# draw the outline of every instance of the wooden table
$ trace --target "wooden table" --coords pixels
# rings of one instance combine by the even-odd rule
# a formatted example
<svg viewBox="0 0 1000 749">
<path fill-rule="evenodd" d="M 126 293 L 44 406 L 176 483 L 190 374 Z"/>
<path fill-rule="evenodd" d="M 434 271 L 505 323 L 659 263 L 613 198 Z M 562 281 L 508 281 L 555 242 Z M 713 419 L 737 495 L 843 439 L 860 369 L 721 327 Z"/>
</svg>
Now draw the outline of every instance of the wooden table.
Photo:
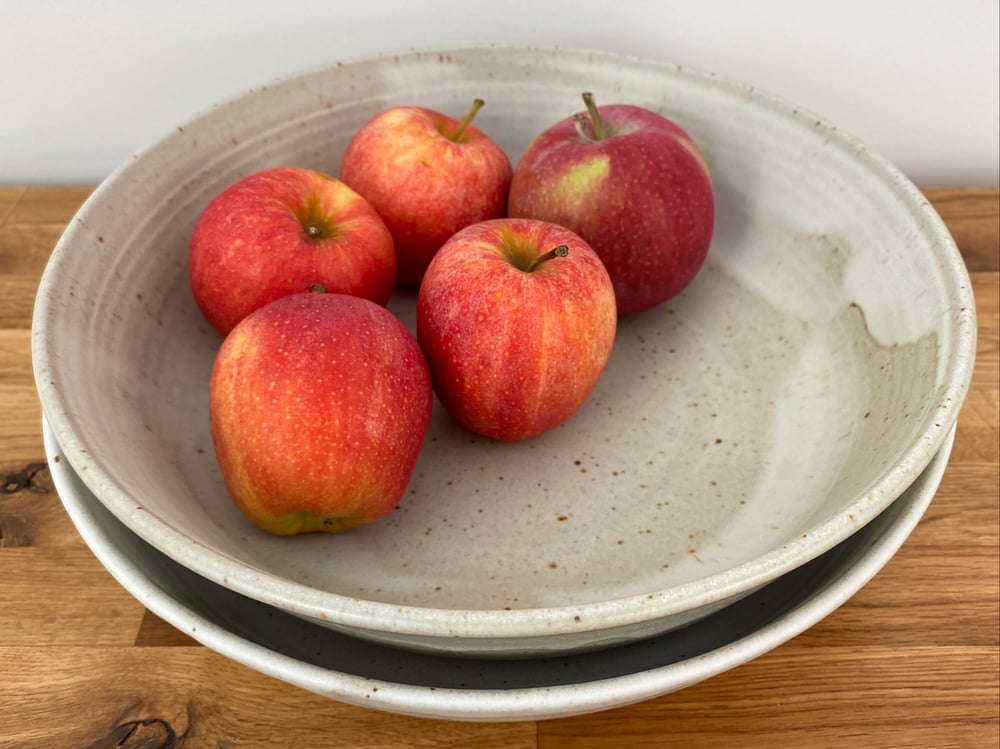
<svg viewBox="0 0 1000 749">
<path fill-rule="evenodd" d="M 47 471 L 30 358 L 30 321 L 35 289 L 50 251 L 89 188 L 0 187 L 0 466 L 5 478 L 0 499 L 0 748 L 110 747 L 403 747 L 452 746 L 541 747 L 649 746 L 664 747 L 997 747 L 1000 740 L 1000 519 L 998 515 L 1000 420 L 1000 297 L 1000 191 L 993 189 L 929 189 L 925 191 L 953 232 L 971 272 L 979 318 L 979 349 L 972 388 L 960 417 L 955 448 L 940 490 L 921 524 L 887 567 L 849 602 L 806 633 L 754 661 L 688 689 L 629 707 L 571 719 L 503 724 L 471 724 L 402 717 L 334 702 L 258 673 L 206 649 L 149 612 L 113 580 L 84 545 L 60 504 Z"/>
</svg>

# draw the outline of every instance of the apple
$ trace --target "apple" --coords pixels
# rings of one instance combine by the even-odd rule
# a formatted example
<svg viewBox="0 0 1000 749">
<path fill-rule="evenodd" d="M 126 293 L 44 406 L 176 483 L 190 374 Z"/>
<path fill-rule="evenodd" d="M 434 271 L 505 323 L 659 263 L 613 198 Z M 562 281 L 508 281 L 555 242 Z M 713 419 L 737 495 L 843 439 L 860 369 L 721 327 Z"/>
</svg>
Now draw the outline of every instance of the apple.
<svg viewBox="0 0 1000 749">
<path fill-rule="evenodd" d="M 582 405 L 595 386 L 610 357 L 617 324 L 614 290 L 609 275 L 594 250 L 574 232 L 550 223 L 526 219 L 496 219 L 467 226 L 447 241 L 430 262 L 417 294 L 416 335 L 427 357 L 436 393 L 445 409 L 468 429 L 496 440 L 513 441 L 529 439 L 562 424 Z"/>
<path fill-rule="evenodd" d="M 287 295 L 256 310 L 239 322 L 221 344 L 211 373 L 209 395 L 211 433 L 221 475 L 235 506 L 258 527 L 277 535 L 341 531 L 380 519 L 398 503 L 412 474 L 429 423 L 433 394 L 428 365 L 413 335 L 390 311 L 372 301 L 351 295 L 313 292 Z"/>
<path fill-rule="evenodd" d="M 706 258 L 713 232 L 714 198 L 710 176 L 703 156 L 691 138 L 676 123 L 646 108 L 622 104 L 597 107 L 591 93 L 583 94 L 587 110 L 552 125 L 533 139 L 519 160 L 512 179 L 508 210 L 510 216 L 534 218 L 561 224 L 582 236 L 601 257 L 614 283 L 619 314 L 626 315 L 647 310 L 678 294 L 693 280 Z"/>
<path fill-rule="evenodd" d="M 394 240 L 398 258 L 397 283 L 404 286 L 418 286 L 431 257 L 450 236 L 467 225 L 505 215 L 512 170 L 511 162 L 505 152 L 471 122 L 484 101 L 477 99 L 463 119 L 458 121 L 431 109 L 413 106 L 398 106 L 382 111 L 358 130 L 349 142 L 342 157 L 339 177 L 373 204 L 389 228 Z"/>
<path fill-rule="evenodd" d="M 395 252 L 390 232 L 373 207 L 357 193 L 330 175 L 299 167 L 279 167 L 260 171 L 240 179 L 212 199 L 198 217 L 189 244 L 189 282 L 196 302 L 209 324 L 224 337 L 247 314 L 282 296 L 306 291 L 318 283 L 328 291 L 364 297 L 385 306 L 393 288 L 396 265 Z"/>
</svg>

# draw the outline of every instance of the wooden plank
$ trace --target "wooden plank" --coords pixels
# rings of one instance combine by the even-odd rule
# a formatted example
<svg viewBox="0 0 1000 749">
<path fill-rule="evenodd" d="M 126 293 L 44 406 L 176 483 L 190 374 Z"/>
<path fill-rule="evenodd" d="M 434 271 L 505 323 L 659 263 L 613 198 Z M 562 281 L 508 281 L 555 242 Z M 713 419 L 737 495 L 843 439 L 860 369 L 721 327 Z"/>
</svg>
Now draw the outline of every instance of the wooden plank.
<svg viewBox="0 0 1000 749">
<path fill-rule="evenodd" d="M 31 342 L 30 331 L 26 329 L 8 329 L 0 328 L 0 382 L 21 385 L 28 384 L 32 386 L 34 382 L 31 358 Z"/>
<path fill-rule="evenodd" d="M 28 188 L 21 186 L 6 186 L 0 185 L 0 226 L 1 228 L 8 217 L 26 193 Z"/>
<path fill-rule="evenodd" d="M 536 730 L 534 722 L 474 724 L 406 717 L 340 703 L 270 678 L 201 647 L 115 648 L 70 647 L 57 650 L 0 646 L 0 749 L 21 749 L 142 747 L 142 743 L 121 744 L 130 727 L 161 741 L 144 744 L 149 749 L 220 747 L 272 749 L 276 747 L 349 747 L 353 749 L 398 749 L 402 746 L 437 747 L 481 747 L 485 749 L 525 749 L 536 746 Z"/>
<path fill-rule="evenodd" d="M 5 459 L 9 456 L 26 456 L 29 452 L 32 459 L 44 459 L 44 448 L 42 444 L 42 413 L 36 390 L 33 384 L 25 383 L 8 384 L 0 380 L 0 401 L 4 426 L 0 433 L 0 457 Z"/>
<path fill-rule="evenodd" d="M 68 187 L 64 186 L 30 186 L 5 188 L 9 193 L 6 200 L 13 203 L 13 210 L 6 214 L 4 223 L 15 224 L 49 224 L 64 225 L 69 222 L 86 199 L 95 189 L 91 186 Z M 0 207 L 4 204 L 4 196 L 0 192 Z"/>
<path fill-rule="evenodd" d="M 56 242 L 83 201 L 92 192 L 91 188 L 62 188 L 30 187 L 26 188 L 5 188 L 0 191 L 0 275 L 29 275 L 35 276 L 36 282 Z"/>
<path fill-rule="evenodd" d="M 64 512 L 43 455 L 27 457 L 16 456 L 0 461 L 0 477 L 4 478 L 0 490 L 0 549 L 31 546 L 67 546 L 79 548 L 83 543 L 68 516 Z"/>
<path fill-rule="evenodd" d="M 11 329 L 30 330 L 35 297 L 39 283 L 39 278 L 33 275 L 0 275 L 0 329 Z"/>
<path fill-rule="evenodd" d="M 0 616 L 0 643 L 31 647 L 56 652 L 68 647 L 85 646 L 96 648 L 133 645 L 145 608 L 111 577 L 83 544 L 77 547 L 27 546 L 0 549 L 5 581 L 0 588 L 0 609 L 17 610 L 17 616 Z"/>
<path fill-rule="evenodd" d="M 8 224 L 0 226 L 0 274 L 9 275 L 29 275 L 37 280 L 40 276 L 56 243 L 64 232 L 63 223 L 53 224 Z"/>
<path fill-rule="evenodd" d="M 740 747 L 794 748 L 813 747 L 996 747 L 997 727 L 998 653 L 992 648 L 914 647 L 887 652 L 881 648 L 852 648 L 780 648 L 752 662 L 683 691 L 637 705 L 588 716 L 539 723 L 539 749 L 586 749 L 610 746 L 717 749 Z M 962 689 L 942 689 L 943 684 L 963 684 Z"/>
<path fill-rule="evenodd" d="M 1000 449 L 1000 430 L 997 426 L 1000 415 L 1000 389 L 974 386 L 970 390 L 960 413 L 956 437 L 951 459 L 955 463 L 978 463 L 993 464 Z"/>
</svg>

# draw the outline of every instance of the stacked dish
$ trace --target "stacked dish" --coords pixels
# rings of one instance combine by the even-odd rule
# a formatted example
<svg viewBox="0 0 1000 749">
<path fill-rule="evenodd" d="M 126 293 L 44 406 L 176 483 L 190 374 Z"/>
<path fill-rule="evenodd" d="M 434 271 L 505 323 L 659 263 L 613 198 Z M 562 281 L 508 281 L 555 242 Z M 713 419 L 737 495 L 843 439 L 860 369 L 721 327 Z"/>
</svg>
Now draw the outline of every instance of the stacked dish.
<svg viewBox="0 0 1000 749">
<path fill-rule="evenodd" d="M 150 610 L 215 651 L 266 674 L 342 702 L 421 717 L 473 721 L 508 721 L 549 719 L 619 707 L 679 690 L 749 661 L 801 633 L 843 604 L 891 559 L 927 510 L 947 465 L 954 433 L 912 486 L 882 514 L 838 546 L 727 608 L 694 624 L 657 637 L 603 650 L 533 659 L 481 659 L 401 650 L 343 635 L 235 593 L 174 563 L 125 527 L 93 495 L 67 463 L 46 424 L 45 439 L 54 482 L 70 516 L 90 548 L 117 580 Z"/>
<path fill-rule="evenodd" d="M 888 536 L 880 548 L 895 550 L 930 499 L 957 417 L 971 375 L 975 337 L 974 305 L 962 258 L 939 218 L 916 188 L 892 166 L 825 121 L 751 87 L 672 65 L 603 54 L 560 50 L 473 48 L 380 57 L 302 73 L 214 107 L 125 164 L 94 192 L 58 244 L 40 284 L 33 327 L 33 360 L 52 452 L 65 458 L 61 493 L 91 546 L 133 592 L 154 585 L 181 610 L 196 611 L 155 573 L 164 557 L 183 566 L 184 588 L 221 585 L 232 605 L 278 608 L 325 637 L 364 639 L 372 649 L 407 648 L 406 658 L 527 658 L 524 669 L 547 658 L 607 658 L 642 641 L 673 642 L 711 631 L 712 614 L 795 576 Z M 476 122 L 516 160 L 534 134 L 574 111 L 585 89 L 605 102 L 626 102 L 659 110 L 684 127 L 703 151 L 716 193 L 716 227 L 708 261 L 690 287 L 662 307 L 621 320 L 611 363 L 587 404 L 564 426 L 525 443 L 503 444 L 470 437 L 437 408 L 411 484 L 398 509 L 380 522 L 336 536 L 271 537 L 250 525 L 228 500 L 214 458 L 207 416 L 207 381 L 220 339 L 202 320 L 187 288 L 187 241 L 200 209 L 220 190 L 250 172 L 276 165 L 306 166 L 336 175 L 345 143 L 361 124 L 384 107 L 408 102 L 459 114 L 477 96 L 487 101 Z M 399 291 L 389 307 L 412 327 L 414 294 Z M 841 600 L 853 584 L 835 577 L 828 601 Z M 221 630 L 233 619 L 215 608 Z M 866 575 L 881 565 L 861 562 Z"/>
</svg>

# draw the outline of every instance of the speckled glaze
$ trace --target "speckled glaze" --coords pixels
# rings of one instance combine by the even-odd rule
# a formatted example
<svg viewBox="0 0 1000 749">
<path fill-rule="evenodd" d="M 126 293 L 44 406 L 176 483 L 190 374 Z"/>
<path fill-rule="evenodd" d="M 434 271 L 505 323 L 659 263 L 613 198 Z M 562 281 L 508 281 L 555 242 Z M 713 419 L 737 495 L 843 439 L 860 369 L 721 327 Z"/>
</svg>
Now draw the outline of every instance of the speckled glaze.
<svg viewBox="0 0 1000 749">
<path fill-rule="evenodd" d="M 953 241 L 927 201 L 897 170 L 831 124 L 754 88 L 686 68 L 605 54 L 559 50 L 481 48 L 401 54 L 330 66 L 276 82 L 213 108 L 121 166 L 87 201 L 58 244 L 40 284 L 33 327 L 33 359 L 42 408 L 67 459 L 93 493 L 128 528 L 168 556 L 222 586 L 342 631 L 416 649 L 510 656 L 592 649 L 655 635 L 701 618 L 809 561 L 851 536 L 899 497 L 940 449 L 965 397 L 974 357 L 975 315 L 967 273 Z M 407 102 L 461 114 L 475 96 L 487 100 L 476 121 L 515 161 L 536 132 L 575 110 L 584 89 L 601 100 L 648 106 L 675 120 L 700 146 L 716 188 L 716 227 L 705 267 L 682 294 L 659 308 L 621 321 L 609 366 L 586 405 L 562 427 L 522 444 L 496 444 L 460 429 L 437 407 L 411 483 L 398 508 L 377 524 L 334 537 L 273 538 L 247 524 L 224 493 L 208 432 L 207 383 L 220 338 L 202 320 L 187 288 L 187 240 L 200 209 L 223 187 L 263 166 L 300 165 L 336 174 L 341 152 L 355 129 L 384 107 Z M 412 330 L 415 294 L 398 293 L 389 305 Z"/>
<path fill-rule="evenodd" d="M 183 568 L 138 538 L 110 514 L 79 480 L 46 427 L 46 446 L 53 479 L 68 513 L 91 550 L 120 583 L 153 612 L 207 646 L 253 669 L 339 701 L 392 712 L 432 718 L 474 721 L 539 720 L 610 709 L 682 689 L 755 658 L 811 627 L 850 598 L 891 559 L 926 511 L 941 480 L 950 453 L 954 432 L 918 479 L 876 519 L 836 547 L 723 610 L 683 629 L 651 639 L 602 651 L 537 659 L 475 659 L 405 651 L 339 634 L 227 590 Z"/>
</svg>

